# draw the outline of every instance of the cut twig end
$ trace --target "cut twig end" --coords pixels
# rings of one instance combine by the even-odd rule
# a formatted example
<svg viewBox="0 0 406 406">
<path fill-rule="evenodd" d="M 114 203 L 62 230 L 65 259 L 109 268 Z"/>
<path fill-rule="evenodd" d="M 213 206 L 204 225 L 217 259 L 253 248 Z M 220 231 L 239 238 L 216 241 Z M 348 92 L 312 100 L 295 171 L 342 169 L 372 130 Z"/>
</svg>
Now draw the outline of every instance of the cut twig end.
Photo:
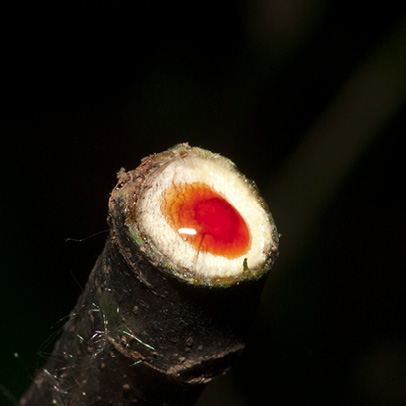
<svg viewBox="0 0 406 406">
<path fill-rule="evenodd" d="M 128 172 L 121 170 L 118 175 L 119 181 L 110 198 L 110 213 L 118 203 L 123 214 L 122 219 L 132 239 L 154 264 L 162 269 L 190 282 L 196 284 L 227 286 L 247 279 L 260 278 L 265 275 L 272 265 L 277 255 L 279 238 L 273 219 L 255 184 L 240 173 L 234 163 L 218 154 L 186 144 L 179 144 L 167 151 L 144 158 L 136 170 Z"/>
</svg>

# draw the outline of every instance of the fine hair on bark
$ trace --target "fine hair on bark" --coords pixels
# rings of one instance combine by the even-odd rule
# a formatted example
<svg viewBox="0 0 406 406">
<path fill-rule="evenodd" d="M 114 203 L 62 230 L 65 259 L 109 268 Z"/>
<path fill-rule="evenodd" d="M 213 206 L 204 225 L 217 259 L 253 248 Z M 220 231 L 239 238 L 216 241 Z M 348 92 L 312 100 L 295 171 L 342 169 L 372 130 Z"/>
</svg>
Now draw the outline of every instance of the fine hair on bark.
<svg viewBox="0 0 406 406">
<path fill-rule="evenodd" d="M 193 405 L 206 383 L 227 371 L 244 347 L 247 334 L 259 303 L 262 287 L 277 256 L 278 234 L 271 214 L 253 182 L 246 179 L 228 159 L 200 148 L 179 144 L 170 150 L 144 158 L 136 171 L 119 171 L 117 184 L 110 195 L 108 220 L 110 233 L 103 249 L 48 361 L 37 373 L 32 384 L 20 401 L 20 406 L 59 405 L 89 406 L 118 405 Z"/>
</svg>

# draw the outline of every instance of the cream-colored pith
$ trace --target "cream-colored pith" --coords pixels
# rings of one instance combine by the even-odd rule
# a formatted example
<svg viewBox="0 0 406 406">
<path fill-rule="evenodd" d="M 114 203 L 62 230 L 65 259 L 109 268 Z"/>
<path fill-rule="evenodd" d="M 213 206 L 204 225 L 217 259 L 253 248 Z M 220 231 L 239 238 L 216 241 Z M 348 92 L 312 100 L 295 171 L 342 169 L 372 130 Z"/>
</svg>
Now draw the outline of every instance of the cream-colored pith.
<svg viewBox="0 0 406 406">
<path fill-rule="evenodd" d="M 174 160 L 170 163 L 152 179 L 150 185 L 141 197 L 137 205 L 137 216 L 140 230 L 157 250 L 176 265 L 187 269 L 198 277 L 209 278 L 237 276 L 241 275 L 244 270 L 243 262 L 246 257 L 249 270 L 253 270 L 263 266 L 267 259 L 273 243 L 272 238 L 272 232 L 268 214 L 258 201 L 249 184 L 234 169 L 229 161 L 219 158 L 203 158 L 191 155 L 181 159 Z M 251 235 L 251 245 L 249 251 L 240 257 L 233 259 L 198 251 L 169 226 L 161 211 L 161 200 L 163 192 L 173 184 L 189 183 L 201 182 L 206 184 L 222 195 L 242 216 L 249 228 Z"/>
</svg>

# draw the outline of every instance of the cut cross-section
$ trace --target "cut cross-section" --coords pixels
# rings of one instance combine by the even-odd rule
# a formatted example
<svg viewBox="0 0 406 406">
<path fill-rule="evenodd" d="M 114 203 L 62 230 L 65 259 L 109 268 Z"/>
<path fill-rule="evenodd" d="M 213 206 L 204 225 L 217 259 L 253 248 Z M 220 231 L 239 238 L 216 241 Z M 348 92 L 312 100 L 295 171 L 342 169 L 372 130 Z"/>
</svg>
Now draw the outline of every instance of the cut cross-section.
<svg viewBox="0 0 406 406">
<path fill-rule="evenodd" d="M 137 192 L 132 194 L 132 203 L 129 209 L 129 227 L 134 238 L 142 243 L 142 249 L 150 256 L 178 275 L 199 283 L 227 283 L 261 275 L 269 268 L 276 255 L 278 240 L 276 229 L 271 216 L 256 187 L 240 173 L 232 162 L 221 156 L 199 148 L 193 148 L 183 144 L 160 154 L 153 155 L 144 160 L 136 175 Z"/>
</svg>

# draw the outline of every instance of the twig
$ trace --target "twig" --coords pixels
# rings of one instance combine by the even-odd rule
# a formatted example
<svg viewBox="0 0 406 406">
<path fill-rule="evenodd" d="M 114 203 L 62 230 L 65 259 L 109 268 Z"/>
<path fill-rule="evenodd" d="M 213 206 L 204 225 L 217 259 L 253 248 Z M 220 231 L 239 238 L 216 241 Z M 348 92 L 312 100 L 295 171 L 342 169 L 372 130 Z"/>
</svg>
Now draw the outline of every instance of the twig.
<svg viewBox="0 0 406 406">
<path fill-rule="evenodd" d="M 46 366 L 38 372 L 32 385 L 20 402 L 20 406 L 55 405 L 190 405 L 194 403 L 204 385 L 215 376 L 225 373 L 244 346 L 244 339 L 258 304 L 260 293 L 268 272 L 277 254 L 278 237 L 274 223 L 255 187 L 242 176 L 231 162 L 217 155 L 183 144 L 163 153 L 147 157 L 136 171 L 120 171 L 118 185 L 114 188 L 109 203 L 110 235 L 82 293 Z M 196 214 L 202 207 L 216 212 L 201 218 Z M 235 229 L 244 230 L 243 223 L 247 226 L 248 238 L 242 239 Z M 229 218 L 231 234 L 224 235 L 225 218 Z M 175 184 L 176 192 L 173 196 L 168 192 Z M 186 185 L 193 185 L 193 193 L 188 189 L 181 189 Z M 184 235 L 180 230 L 195 230 Z M 218 246 L 224 247 L 222 252 L 218 252 Z M 222 229 L 215 228 L 221 221 Z"/>
</svg>

